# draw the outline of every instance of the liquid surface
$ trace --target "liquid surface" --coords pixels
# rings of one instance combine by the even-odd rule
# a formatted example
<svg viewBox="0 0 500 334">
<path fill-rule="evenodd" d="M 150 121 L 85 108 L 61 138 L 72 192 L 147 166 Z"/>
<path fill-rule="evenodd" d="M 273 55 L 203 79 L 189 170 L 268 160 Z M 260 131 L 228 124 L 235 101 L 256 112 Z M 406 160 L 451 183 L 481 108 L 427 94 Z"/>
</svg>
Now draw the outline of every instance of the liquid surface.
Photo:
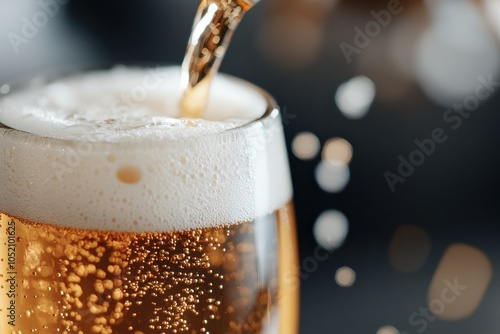
<svg viewBox="0 0 500 334">
<path fill-rule="evenodd" d="M 5 214 L 0 214 L 0 270 L 4 283 L 0 288 L 0 332 L 16 334 L 33 333 L 96 333 L 102 334 L 121 333 L 190 333 L 211 334 L 240 333 L 289 334 L 296 330 L 297 308 L 296 245 L 290 242 L 294 225 L 291 207 L 287 206 L 270 215 L 251 221 L 205 229 L 198 229 L 169 233 L 121 233 L 71 229 L 15 219 Z M 4 305 L 13 305 L 10 310 Z"/>
</svg>

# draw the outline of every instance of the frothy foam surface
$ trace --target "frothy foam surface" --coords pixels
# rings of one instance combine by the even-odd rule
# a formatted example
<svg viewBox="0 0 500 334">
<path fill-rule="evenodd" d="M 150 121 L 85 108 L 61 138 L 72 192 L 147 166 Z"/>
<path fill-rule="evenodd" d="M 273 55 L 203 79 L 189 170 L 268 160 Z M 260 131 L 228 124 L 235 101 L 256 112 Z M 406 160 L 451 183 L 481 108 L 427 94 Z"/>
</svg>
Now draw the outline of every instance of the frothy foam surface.
<svg viewBox="0 0 500 334">
<path fill-rule="evenodd" d="M 69 77 L 65 80 L 46 84 L 39 80 L 23 91 L 12 94 L 1 102 L 0 122 L 13 128 L 42 136 L 60 139 L 117 142 L 141 139 L 173 140 L 219 132 L 242 125 L 261 116 L 266 107 L 266 102 L 259 93 L 239 83 L 235 85 L 233 81 L 222 75 L 216 79 L 217 90 L 212 90 L 211 102 L 204 120 L 193 120 L 177 119 L 180 96 L 179 88 L 180 72 L 175 68 L 147 69 L 129 69 L 121 67 L 108 72 L 96 72 L 91 75 Z"/>
<path fill-rule="evenodd" d="M 111 71 L 90 73 L 47 84 L 27 87 L 0 100 L 0 123 L 19 131 L 0 128 L 0 185 L 0 211 L 19 217 L 42 222 L 79 228 L 125 231 L 169 231 L 228 224 L 252 219 L 272 212 L 289 202 L 292 193 L 285 146 L 279 117 L 271 116 L 265 120 L 248 124 L 266 111 L 267 102 L 259 91 L 239 80 L 224 76 L 216 77 L 205 120 L 185 120 L 173 118 L 178 115 L 180 69 L 176 68 L 146 69 L 117 68 Z"/>
</svg>

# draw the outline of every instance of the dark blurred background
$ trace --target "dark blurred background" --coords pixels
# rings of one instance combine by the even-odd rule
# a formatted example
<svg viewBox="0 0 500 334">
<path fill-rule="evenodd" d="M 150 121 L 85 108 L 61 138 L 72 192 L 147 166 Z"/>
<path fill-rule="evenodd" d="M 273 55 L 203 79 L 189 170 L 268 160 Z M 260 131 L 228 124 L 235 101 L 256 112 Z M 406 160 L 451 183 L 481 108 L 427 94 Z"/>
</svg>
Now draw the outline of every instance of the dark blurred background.
<svg viewBox="0 0 500 334">
<path fill-rule="evenodd" d="M 500 1 L 496 0 L 382 0 L 378 1 L 294 0 L 263 0 L 240 24 L 221 71 L 249 80 L 271 92 L 285 111 L 284 123 L 294 184 L 301 259 L 301 333 L 362 333 L 385 334 L 442 333 L 487 334 L 500 332 L 500 280 L 496 273 L 500 268 L 500 112 L 500 78 Z M 11 83 L 48 71 L 116 64 L 143 64 L 151 66 L 181 63 L 198 0 L 74 0 L 47 7 L 52 1 L 0 1 L 0 94 L 8 94 Z"/>
</svg>

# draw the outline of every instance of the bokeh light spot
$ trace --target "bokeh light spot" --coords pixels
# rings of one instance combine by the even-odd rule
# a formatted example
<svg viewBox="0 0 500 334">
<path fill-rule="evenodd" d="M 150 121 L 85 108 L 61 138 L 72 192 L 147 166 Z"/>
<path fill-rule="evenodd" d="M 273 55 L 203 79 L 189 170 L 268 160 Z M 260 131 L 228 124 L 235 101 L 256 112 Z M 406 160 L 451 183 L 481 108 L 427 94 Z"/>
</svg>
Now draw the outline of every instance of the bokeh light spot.
<svg viewBox="0 0 500 334">
<path fill-rule="evenodd" d="M 5 84 L 0 87 L 0 93 L 6 95 L 4 94 L 8 94 L 10 91 L 10 86 L 7 84 Z"/>
<path fill-rule="evenodd" d="M 377 334 L 400 334 L 400 333 L 397 329 L 392 326 L 388 325 L 388 326 L 381 327 L 376 333 Z"/>
<path fill-rule="evenodd" d="M 484 11 L 488 18 L 491 25 L 492 25 L 496 32 L 499 37 L 500 37 L 500 2 L 497 0 L 484 0 L 483 2 L 485 7 L 485 11 Z"/>
<path fill-rule="evenodd" d="M 348 267 L 342 267 L 337 270 L 335 277 L 336 282 L 339 286 L 344 287 L 351 287 L 355 282 L 356 278 L 356 274 L 354 270 Z"/>
<path fill-rule="evenodd" d="M 313 229 L 314 236 L 318 244 L 325 249 L 330 250 L 334 250 L 342 245 L 348 233 L 349 227 L 348 220 L 344 214 L 336 210 L 328 210 L 319 215 L 315 223 Z"/>
<path fill-rule="evenodd" d="M 398 271 L 408 273 L 415 272 L 422 268 L 426 261 L 430 253 L 431 247 L 431 241 L 426 231 L 419 227 L 414 225 L 401 225 L 396 231 L 392 239 L 389 249 L 389 259 L 392 267 Z"/>
<path fill-rule="evenodd" d="M 353 155 L 353 149 L 350 143 L 344 139 L 340 138 L 332 138 L 325 143 L 323 147 L 322 154 L 322 159 L 330 162 L 334 164 L 346 165 L 350 163 Z"/>
<path fill-rule="evenodd" d="M 481 303 L 492 278 L 493 271 L 491 263 L 487 255 L 477 248 L 464 244 L 454 244 L 447 249 L 440 262 L 429 287 L 427 299 L 430 311 L 437 317 L 444 320 L 458 320 L 466 318 L 475 312 Z"/>
<path fill-rule="evenodd" d="M 434 1 L 426 1 L 432 17 L 430 26 L 422 34 L 416 47 L 414 67 L 415 76 L 424 93 L 434 102 L 447 108 L 456 103 L 463 103 L 466 98 L 479 98 L 476 93 L 481 84 L 481 77 L 486 77 L 497 74 L 500 68 L 498 60 L 500 56 L 499 47 L 484 18 L 473 1 Z M 485 96 L 481 100 L 489 97 Z"/>
<path fill-rule="evenodd" d="M 309 160 L 314 158 L 318 153 L 320 149 L 320 142 L 316 135 L 310 132 L 303 132 L 296 135 L 292 143 L 292 150 L 295 156 L 300 159 L 305 160 Z"/>
<path fill-rule="evenodd" d="M 293 1 L 275 2 L 275 5 L 269 8 L 268 13 L 260 25 L 257 35 L 257 47 L 264 56 L 278 66 L 293 70 L 301 69 L 313 64 L 319 55 L 321 50 L 324 45 L 324 40 L 326 36 L 326 26 L 329 17 L 328 13 L 331 8 L 336 4 L 337 0 L 308 0 L 306 1 Z"/>
<path fill-rule="evenodd" d="M 322 160 L 318 165 L 315 171 L 315 176 L 317 181 L 319 185 L 324 191 L 334 193 L 340 192 L 346 187 L 348 183 L 350 178 L 350 174 L 349 167 L 343 164 L 338 164 L 332 163 L 326 160 Z"/>
<path fill-rule="evenodd" d="M 375 85 L 372 80 L 364 76 L 360 76 L 353 78 L 338 87 L 335 97 L 336 104 L 345 117 L 352 119 L 358 119 L 364 117 L 367 113 L 375 97 Z"/>
</svg>

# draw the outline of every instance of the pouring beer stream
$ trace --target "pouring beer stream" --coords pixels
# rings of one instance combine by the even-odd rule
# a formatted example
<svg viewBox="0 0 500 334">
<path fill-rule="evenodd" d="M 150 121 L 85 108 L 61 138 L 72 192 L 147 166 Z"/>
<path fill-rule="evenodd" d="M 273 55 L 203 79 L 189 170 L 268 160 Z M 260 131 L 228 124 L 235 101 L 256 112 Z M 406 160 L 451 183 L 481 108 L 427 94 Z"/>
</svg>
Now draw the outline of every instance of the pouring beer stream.
<svg viewBox="0 0 500 334">
<path fill-rule="evenodd" d="M 211 81 L 218 70 L 225 54 L 233 33 L 246 12 L 261 0 L 203 0 L 198 9 L 182 67 L 181 87 L 183 94 L 180 105 L 181 117 L 190 118 L 201 118 L 207 104 Z"/>
</svg>

